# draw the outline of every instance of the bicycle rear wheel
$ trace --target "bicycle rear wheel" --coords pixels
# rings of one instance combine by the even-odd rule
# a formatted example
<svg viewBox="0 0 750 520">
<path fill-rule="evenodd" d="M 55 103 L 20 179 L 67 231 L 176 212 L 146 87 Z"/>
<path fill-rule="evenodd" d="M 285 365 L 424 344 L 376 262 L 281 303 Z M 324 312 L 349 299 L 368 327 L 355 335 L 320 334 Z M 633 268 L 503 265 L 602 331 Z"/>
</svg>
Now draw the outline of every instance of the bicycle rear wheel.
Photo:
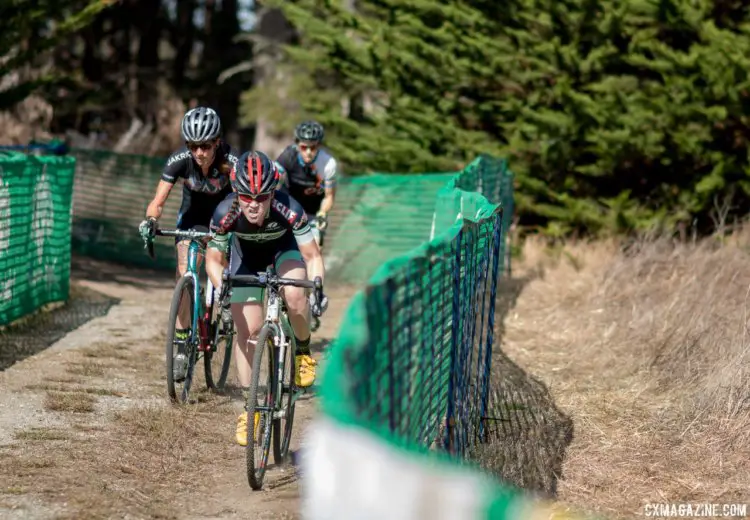
<svg viewBox="0 0 750 520">
<path fill-rule="evenodd" d="M 197 347 L 195 339 L 197 338 L 197 324 L 193 323 L 194 295 L 194 280 L 187 275 L 178 280 L 174 291 L 169 314 L 166 344 L 166 370 L 168 394 L 173 402 L 188 403 L 197 357 Z M 190 332 L 188 339 L 175 339 L 178 313 L 184 297 L 189 302 L 190 316 L 186 327 Z"/>
<path fill-rule="evenodd" d="M 275 372 L 275 364 L 272 328 L 267 323 L 261 329 L 256 346 L 253 362 L 253 370 L 246 408 L 248 415 L 248 441 L 246 449 L 246 462 L 248 481 L 253 490 L 261 489 L 267 466 L 271 442 L 271 435 L 273 424 L 273 413 L 276 401 Z M 257 427 L 254 422 L 254 416 L 257 411 L 259 415 Z"/>
<path fill-rule="evenodd" d="M 232 323 L 225 323 L 222 319 L 220 306 L 214 302 L 216 317 L 214 324 L 214 335 L 212 343 L 213 349 L 205 353 L 204 357 L 205 377 L 208 388 L 220 394 L 224 389 L 230 368 L 234 336 L 234 329 Z"/>
<path fill-rule="evenodd" d="M 273 444 L 274 462 L 278 465 L 285 463 L 289 452 L 296 403 L 295 398 L 296 389 L 295 380 L 295 356 L 296 344 L 291 337 L 284 356 L 284 366 L 282 372 L 281 391 L 280 400 L 282 417 L 274 419 L 273 432 Z"/>
</svg>

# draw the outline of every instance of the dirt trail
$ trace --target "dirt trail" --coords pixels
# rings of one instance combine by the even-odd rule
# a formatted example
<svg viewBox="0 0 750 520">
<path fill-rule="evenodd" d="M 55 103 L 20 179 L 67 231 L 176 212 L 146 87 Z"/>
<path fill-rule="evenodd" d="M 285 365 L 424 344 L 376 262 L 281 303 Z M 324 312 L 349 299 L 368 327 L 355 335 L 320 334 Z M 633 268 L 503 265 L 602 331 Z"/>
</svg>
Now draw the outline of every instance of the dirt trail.
<svg viewBox="0 0 750 520">
<path fill-rule="evenodd" d="M 234 398 L 201 392 L 197 403 L 184 408 L 167 404 L 163 364 L 164 330 L 174 281 L 162 274 L 91 261 L 76 261 L 74 273 L 76 283 L 122 300 L 104 316 L 90 321 L 39 354 L 26 359 L 0 373 L 0 518 L 221 518 L 297 518 L 299 490 L 294 467 L 270 467 L 263 492 L 253 492 L 246 481 L 244 449 L 233 443 L 235 420 L 243 404 Z M 333 338 L 352 290 L 331 288 L 328 292 L 331 303 L 320 330 L 313 337 L 314 356 L 320 359 L 324 345 Z M 298 449 L 307 423 L 315 412 L 314 391 L 298 400 L 292 450 Z"/>
</svg>

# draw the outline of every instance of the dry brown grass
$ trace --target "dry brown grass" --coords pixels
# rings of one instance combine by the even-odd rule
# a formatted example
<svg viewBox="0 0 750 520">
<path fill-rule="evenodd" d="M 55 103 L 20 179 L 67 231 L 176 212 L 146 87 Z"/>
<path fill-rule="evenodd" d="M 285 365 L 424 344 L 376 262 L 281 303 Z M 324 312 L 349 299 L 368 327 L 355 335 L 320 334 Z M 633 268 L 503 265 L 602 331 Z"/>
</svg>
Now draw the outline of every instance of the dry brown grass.
<svg viewBox="0 0 750 520">
<path fill-rule="evenodd" d="M 27 144 L 32 139 L 50 139 L 49 128 L 53 113 L 53 106 L 41 97 L 32 95 L 15 105 L 12 109 L 0 112 L 0 140 L 5 144 Z M 19 84 L 22 79 L 37 77 L 36 71 L 30 75 L 28 71 L 15 71 L 3 77 L 0 88 L 4 89 Z"/>
<path fill-rule="evenodd" d="M 531 374 L 544 380 L 558 406 L 574 420 L 575 435 L 564 462 L 558 497 L 568 503 L 619 518 L 642 514 L 646 502 L 750 502 L 750 386 L 750 336 L 747 325 L 750 318 L 750 257 L 747 238 L 740 235 L 721 244 L 715 238 L 696 243 L 675 243 L 668 240 L 642 241 L 624 250 L 618 243 L 569 244 L 556 252 L 530 241 L 525 245 L 523 261 L 516 264 L 517 278 L 530 277 L 517 303 L 505 319 L 504 352 Z"/>
<path fill-rule="evenodd" d="M 214 395 L 204 390 L 205 384 L 201 378 L 193 392 L 197 402 L 189 406 L 171 406 L 166 403 L 161 351 L 133 351 L 127 340 L 109 343 L 96 343 L 77 351 L 66 364 L 67 372 L 74 375 L 27 384 L 23 390 L 46 392 L 44 406 L 47 411 L 70 412 L 68 425 L 52 428 L 32 428 L 16 433 L 16 445 L 0 449 L 0 474 L 8 476 L 0 492 L 24 494 L 31 492 L 50 502 L 66 502 L 67 518 L 115 518 L 124 511 L 135 517 L 169 519 L 181 517 L 182 512 L 173 505 L 184 492 L 202 481 L 207 487 L 215 484 L 206 468 L 223 468 L 239 456 L 232 436 L 235 411 L 228 397 Z M 110 409 L 107 401 L 125 395 L 102 386 L 100 380 L 125 375 L 136 378 L 131 389 L 135 399 L 145 398 L 149 401 L 129 400 L 127 406 Z M 42 442 L 51 449 L 38 450 Z M 105 396 L 97 407 L 97 396 Z M 158 404 L 148 404 L 156 396 Z M 96 379 L 100 384 L 91 384 Z"/>
<path fill-rule="evenodd" d="M 88 358 L 108 358 L 120 360 L 125 360 L 130 359 L 134 356 L 128 344 L 118 343 L 95 343 L 81 350 L 81 353 Z"/>
<path fill-rule="evenodd" d="M 103 363 L 96 361 L 86 361 L 82 362 L 76 362 L 68 363 L 66 370 L 69 374 L 87 377 L 100 377 L 104 375 L 105 369 L 109 367 Z"/>
<path fill-rule="evenodd" d="M 32 441 L 51 441 L 66 440 L 70 438 L 69 432 L 63 429 L 58 428 L 40 427 L 33 427 L 26 430 L 16 432 L 14 436 L 17 440 Z"/>
<path fill-rule="evenodd" d="M 95 410 L 96 398 L 88 394 L 82 393 L 54 392 L 47 392 L 44 402 L 44 408 L 49 411 L 60 412 L 85 413 L 90 413 Z"/>
<path fill-rule="evenodd" d="M 227 428 L 227 415 L 232 414 L 226 398 L 214 397 L 208 403 L 182 407 L 141 406 L 114 413 L 113 423 L 105 428 L 78 424 L 69 429 L 30 430 L 19 435 L 22 445 L 0 450 L 0 473 L 8 476 L 5 488 L 23 490 L 33 489 L 35 493 L 54 501 L 62 499 L 67 503 L 70 518 L 106 518 L 116 516 L 124 511 L 136 517 L 171 519 L 181 517 L 180 509 L 173 506 L 175 498 L 201 481 L 208 486 L 214 485 L 204 468 L 222 467 L 238 456 Z M 41 440 L 52 440 L 65 435 L 68 440 L 52 450 L 33 449 Z M 81 437 L 76 431 L 94 434 L 87 438 Z"/>
<path fill-rule="evenodd" d="M 24 386 L 24 389 L 29 390 L 36 390 L 58 392 L 73 392 L 104 396 L 125 397 L 125 393 L 116 391 L 111 389 L 79 386 L 69 386 L 64 384 L 43 383 L 39 384 L 31 384 Z"/>
</svg>

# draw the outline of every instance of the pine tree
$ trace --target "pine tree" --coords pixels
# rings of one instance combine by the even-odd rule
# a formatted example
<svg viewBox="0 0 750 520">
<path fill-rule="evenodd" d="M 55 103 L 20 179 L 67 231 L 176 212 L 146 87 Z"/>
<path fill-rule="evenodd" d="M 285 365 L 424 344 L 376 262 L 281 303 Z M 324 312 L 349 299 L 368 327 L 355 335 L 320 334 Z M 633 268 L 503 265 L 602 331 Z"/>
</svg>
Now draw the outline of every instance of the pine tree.
<svg viewBox="0 0 750 520">
<path fill-rule="evenodd" d="M 627 231 L 656 225 L 669 226 L 698 219 L 699 225 L 709 225 L 714 201 L 734 192 L 738 212 L 750 209 L 748 71 L 750 67 L 749 13 L 744 4 L 727 0 L 527 0 L 493 1 L 359 0 L 351 10 L 332 0 L 298 0 L 277 4 L 301 34 L 301 44 L 288 49 L 289 65 L 297 73 L 290 83 L 298 114 L 316 117 L 329 127 L 330 144 L 351 170 L 410 172 L 456 169 L 482 152 L 506 156 L 518 178 L 517 205 L 525 225 L 554 233 Z"/>
<path fill-rule="evenodd" d="M 526 35 L 533 34 L 518 51 L 532 64 L 532 74 L 521 81 L 534 97 L 517 100 L 517 111 L 506 131 L 511 143 L 508 150 L 523 178 L 537 181 L 525 184 L 534 199 L 527 211 L 563 222 L 562 230 L 631 229 L 661 223 L 668 225 L 702 215 L 704 224 L 715 199 L 731 188 L 728 183 L 737 183 L 747 195 L 746 119 L 747 103 L 748 38 L 741 24 L 718 27 L 713 2 L 663 1 L 657 2 L 530 2 L 528 12 L 546 12 L 550 15 L 537 17 L 538 23 L 527 25 Z M 546 89 L 532 78 L 545 77 L 552 84 Z"/>
<path fill-rule="evenodd" d="M 489 80 L 491 55 L 507 52 L 497 40 L 483 36 L 489 23 L 481 12 L 457 1 L 441 3 L 421 0 L 406 5 L 400 1 L 358 2 L 354 11 L 330 2 L 299 0 L 278 4 L 293 24 L 304 28 L 303 45 L 288 47 L 290 61 L 297 72 L 286 93 L 300 104 L 297 119 L 308 116 L 317 118 L 326 125 L 329 144 L 347 164 L 349 171 L 364 170 L 413 172 L 455 170 L 480 153 L 499 149 L 484 127 L 491 128 L 494 122 L 486 113 L 490 108 L 479 91 L 494 87 Z M 271 92 L 255 92 L 246 98 L 248 107 L 257 107 L 273 96 Z"/>
<path fill-rule="evenodd" d="M 0 66 L 0 77 L 4 77 L 24 66 L 31 64 L 47 51 L 51 49 L 65 37 L 90 23 L 101 10 L 116 2 L 116 0 L 90 0 L 86 1 L 66 0 L 7 0 L 0 13 L 0 54 L 6 58 Z M 54 73 L 44 73 L 32 79 L 24 78 L 15 84 L 0 91 L 0 110 L 10 108 L 40 87 L 59 81 L 62 78 Z"/>
</svg>

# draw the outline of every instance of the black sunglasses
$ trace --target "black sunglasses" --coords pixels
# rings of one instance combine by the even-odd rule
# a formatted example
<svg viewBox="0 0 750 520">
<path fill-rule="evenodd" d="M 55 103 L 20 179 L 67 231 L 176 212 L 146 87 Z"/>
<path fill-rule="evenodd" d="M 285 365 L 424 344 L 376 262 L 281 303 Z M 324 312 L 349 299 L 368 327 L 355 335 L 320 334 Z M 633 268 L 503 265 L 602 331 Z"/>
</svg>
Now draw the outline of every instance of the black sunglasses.
<svg viewBox="0 0 750 520">
<path fill-rule="evenodd" d="M 211 142 L 206 142 L 202 143 L 186 143 L 186 144 L 190 151 L 195 151 L 198 149 L 200 149 L 204 151 L 207 151 L 213 148 L 215 143 Z"/>
</svg>

